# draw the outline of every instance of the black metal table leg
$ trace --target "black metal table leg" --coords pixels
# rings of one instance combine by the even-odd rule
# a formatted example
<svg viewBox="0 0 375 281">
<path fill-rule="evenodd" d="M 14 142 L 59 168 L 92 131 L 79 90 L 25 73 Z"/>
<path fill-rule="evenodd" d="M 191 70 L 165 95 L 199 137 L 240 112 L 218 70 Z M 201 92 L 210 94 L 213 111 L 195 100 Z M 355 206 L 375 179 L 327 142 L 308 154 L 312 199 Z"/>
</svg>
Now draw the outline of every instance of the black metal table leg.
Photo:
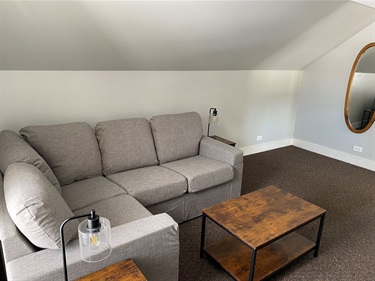
<svg viewBox="0 0 375 281">
<path fill-rule="evenodd" d="M 316 243 L 314 254 L 314 257 L 317 257 L 318 255 L 319 248 L 322 234 L 323 226 L 324 224 L 325 214 L 323 214 L 320 219 L 319 229 L 318 231 Z"/>
<path fill-rule="evenodd" d="M 251 262 L 250 266 L 249 281 L 253 281 L 254 280 L 254 276 L 255 266 L 257 250 L 255 249 L 253 250 L 252 251 Z"/>
<path fill-rule="evenodd" d="M 203 251 L 205 240 L 205 232 L 206 220 L 206 216 L 203 212 L 202 216 L 202 220 L 201 237 L 200 254 L 200 258 L 203 258 L 204 250 Z"/>
</svg>

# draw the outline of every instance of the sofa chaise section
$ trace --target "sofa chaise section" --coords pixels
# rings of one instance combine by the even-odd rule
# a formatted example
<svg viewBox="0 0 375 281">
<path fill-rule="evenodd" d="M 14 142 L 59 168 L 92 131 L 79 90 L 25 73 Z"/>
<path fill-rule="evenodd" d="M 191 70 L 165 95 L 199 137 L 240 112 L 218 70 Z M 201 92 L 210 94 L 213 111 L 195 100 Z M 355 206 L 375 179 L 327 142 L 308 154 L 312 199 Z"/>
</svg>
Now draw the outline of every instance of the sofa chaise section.
<svg viewBox="0 0 375 281">
<path fill-rule="evenodd" d="M 129 202 L 138 203 L 130 195 L 122 195 L 128 197 L 125 201 L 120 196 L 113 198 L 111 204 L 99 203 L 95 206 L 99 212 L 111 219 L 111 224 L 116 225 L 112 229 L 112 253 L 109 258 L 100 263 L 91 264 L 83 261 L 80 256 L 78 240 L 73 240 L 66 245 L 68 271 L 70 280 L 76 279 L 92 272 L 128 258 L 132 258 L 144 274 L 148 280 L 178 280 L 179 241 L 178 236 L 178 225 L 167 213 L 154 216 L 140 205 L 129 206 Z M 42 281 L 63 280 L 63 272 L 61 250 L 39 249 L 32 245 L 15 226 L 7 211 L 4 196 L 2 175 L 0 172 L 0 238 L 8 280 L 21 281 L 19 280 Z M 115 216 L 111 218 L 109 213 L 108 206 L 116 206 Z M 118 220 L 124 221 L 128 220 L 130 222 L 121 224 Z M 142 218 L 133 220 L 135 214 Z M 118 210 L 120 203 L 122 207 Z"/>
<path fill-rule="evenodd" d="M 112 253 L 109 258 L 101 263 L 90 264 L 82 261 L 80 257 L 78 240 L 74 239 L 67 244 L 67 258 L 69 278 L 75 279 L 104 267 L 131 257 L 137 264 L 148 280 L 178 280 L 178 260 L 179 254 L 178 225 L 169 215 L 165 214 L 154 216 L 146 208 L 119 186 L 102 176 L 102 166 L 101 159 L 91 155 L 85 158 L 86 154 L 85 145 L 80 140 L 101 156 L 93 130 L 84 123 L 69 124 L 51 126 L 50 134 L 46 133 L 49 126 L 28 127 L 21 131 L 30 144 L 34 144 L 35 148 L 39 149 L 39 144 L 46 142 L 47 146 L 37 152 L 19 136 L 12 132 L 0 132 L 1 154 L 0 165 L 1 169 L 0 178 L 0 237 L 5 266 L 8 280 L 61 280 L 63 276 L 62 258 L 61 250 L 43 249 L 34 246 L 26 236 L 19 229 L 11 218 L 5 201 L 3 173 L 8 178 L 8 166 L 22 166 L 32 167 L 41 170 L 36 173 L 42 183 L 33 180 L 34 187 L 41 188 L 47 188 L 47 192 L 62 201 L 66 201 L 74 214 L 88 213 L 90 209 L 95 209 L 101 215 L 109 219 L 112 226 Z M 40 155 L 49 150 L 55 154 L 48 157 L 48 164 Z M 58 174 L 59 181 L 65 183 L 54 186 L 52 182 L 54 173 Z M 30 187 L 27 181 L 23 181 L 25 195 Z M 76 159 L 79 164 L 71 167 L 64 167 Z M 75 155 L 81 155 L 78 160 Z M 8 186 L 8 191 L 13 189 Z M 14 149 L 17 153 L 15 158 Z"/>
</svg>

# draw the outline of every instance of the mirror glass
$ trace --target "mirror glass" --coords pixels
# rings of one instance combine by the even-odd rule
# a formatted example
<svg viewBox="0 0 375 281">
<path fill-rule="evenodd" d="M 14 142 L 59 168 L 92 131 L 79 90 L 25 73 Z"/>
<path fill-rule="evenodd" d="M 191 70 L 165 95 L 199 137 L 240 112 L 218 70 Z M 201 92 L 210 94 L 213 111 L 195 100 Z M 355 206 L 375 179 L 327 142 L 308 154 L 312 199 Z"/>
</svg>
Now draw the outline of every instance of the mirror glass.
<svg viewBox="0 0 375 281">
<path fill-rule="evenodd" d="M 374 110 L 375 112 L 375 41 L 365 46 L 358 55 L 353 65 L 348 84 L 345 103 L 345 120 L 347 125 L 350 130 L 356 133 L 361 133 L 367 131 L 371 126 L 375 119 Z"/>
</svg>

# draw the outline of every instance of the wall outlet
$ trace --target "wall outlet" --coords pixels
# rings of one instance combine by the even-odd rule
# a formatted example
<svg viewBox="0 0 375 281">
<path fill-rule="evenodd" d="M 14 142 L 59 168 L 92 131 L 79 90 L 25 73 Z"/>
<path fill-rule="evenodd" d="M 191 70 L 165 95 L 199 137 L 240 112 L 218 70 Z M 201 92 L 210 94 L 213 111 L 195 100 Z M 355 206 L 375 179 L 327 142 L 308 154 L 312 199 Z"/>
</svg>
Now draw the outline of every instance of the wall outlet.
<svg viewBox="0 0 375 281">
<path fill-rule="evenodd" d="M 261 141 L 262 140 L 262 136 L 257 136 L 256 140 L 259 141 Z"/>
<path fill-rule="evenodd" d="M 358 146 L 354 146 L 353 150 L 357 152 L 362 152 L 363 148 Z"/>
</svg>

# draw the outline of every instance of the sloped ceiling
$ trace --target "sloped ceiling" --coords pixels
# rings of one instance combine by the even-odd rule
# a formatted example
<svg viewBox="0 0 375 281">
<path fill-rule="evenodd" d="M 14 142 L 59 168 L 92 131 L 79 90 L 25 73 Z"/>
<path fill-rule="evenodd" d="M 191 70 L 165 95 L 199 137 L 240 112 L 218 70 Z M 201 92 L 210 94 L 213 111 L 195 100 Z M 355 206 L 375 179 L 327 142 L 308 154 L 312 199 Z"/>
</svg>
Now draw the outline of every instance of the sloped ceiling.
<svg viewBox="0 0 375 281">
<path fill-rule="evenodd" d="M 375 21 L 375 13 L 373 8 L 351 1 L 157 1 L 32 1 L 1 1 L 1 10 L 0 65 L 2 70 L 252 70 L 297 70 L 302 69 L 370 24 Z"/>
<path fill-rule="evenodd" d="M 360 3 L 367 6 L 374 8 L 375 8 L 375 0 L 351 0 L 354 2 Z"/>
</svg>

